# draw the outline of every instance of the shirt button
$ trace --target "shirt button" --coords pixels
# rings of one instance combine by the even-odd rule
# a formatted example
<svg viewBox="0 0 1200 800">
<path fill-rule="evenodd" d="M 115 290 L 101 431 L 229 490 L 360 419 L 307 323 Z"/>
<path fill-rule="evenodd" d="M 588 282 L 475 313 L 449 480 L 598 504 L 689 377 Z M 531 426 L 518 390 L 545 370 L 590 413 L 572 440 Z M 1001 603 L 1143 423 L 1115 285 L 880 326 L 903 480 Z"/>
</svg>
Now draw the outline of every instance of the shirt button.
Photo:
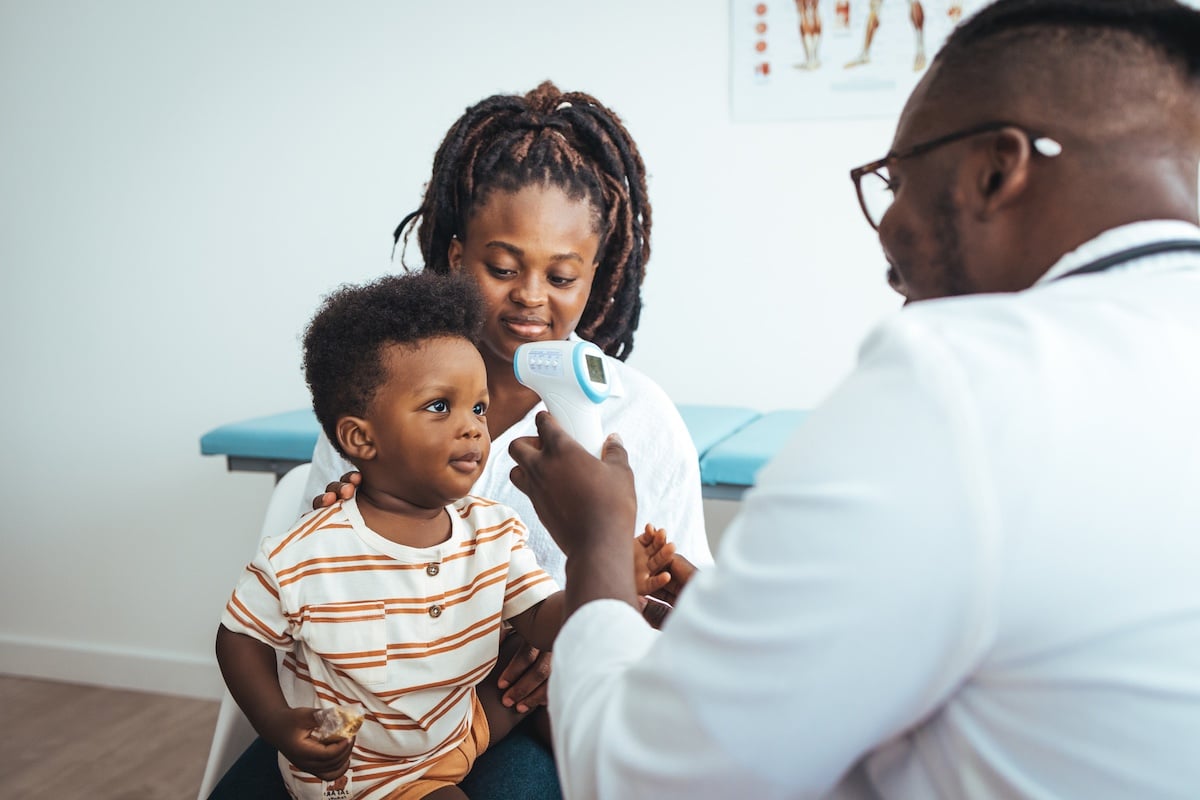
<svg viewBox="0 0 1200 800">
<path fill-rule="evenodd" d="M 434 605 L 430 607 L 428 612 L 431 617 L 436 618 L 440 617 L 442 613 L 442 607 L 438 605 Z"/>
<path fill-rule="evenodd" d="M 438 575 L 440 571 L 440 565 L 436 563 L 432 563 L 427 566 L 426 571 L 428 575 L 432 577 Z"/>
</svg>

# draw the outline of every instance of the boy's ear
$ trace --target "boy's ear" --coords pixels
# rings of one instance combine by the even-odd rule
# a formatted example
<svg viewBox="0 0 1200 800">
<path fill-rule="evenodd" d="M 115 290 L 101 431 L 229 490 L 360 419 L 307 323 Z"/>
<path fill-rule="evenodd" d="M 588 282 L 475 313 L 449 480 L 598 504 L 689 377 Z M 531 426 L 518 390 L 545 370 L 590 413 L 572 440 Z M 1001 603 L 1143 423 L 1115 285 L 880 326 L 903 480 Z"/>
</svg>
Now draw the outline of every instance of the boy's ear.
<svg viewBox="0 0 1200 800">
<path fill-rule="evenodd" d="M 357 460 L 372 460 L 376 454 L 376 449 L 369 423 L 361 418 L 350 416 L 345 416 L 338 419 L 335 429 L 340 447 L 350 458 Z"/>
</svg>

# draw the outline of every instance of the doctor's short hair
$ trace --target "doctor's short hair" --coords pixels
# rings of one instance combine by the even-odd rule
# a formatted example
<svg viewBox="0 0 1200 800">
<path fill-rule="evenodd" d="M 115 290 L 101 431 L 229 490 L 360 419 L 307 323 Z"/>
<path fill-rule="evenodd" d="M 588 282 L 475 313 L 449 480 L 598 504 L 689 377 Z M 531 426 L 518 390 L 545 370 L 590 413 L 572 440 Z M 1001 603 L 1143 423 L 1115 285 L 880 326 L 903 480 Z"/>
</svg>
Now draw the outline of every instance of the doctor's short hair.
<svg viewBox="0 0 1200 800">
<path fill-rule="evenodd" d="M 1023 37 L 1038 41 L 1035 46 L 1058 48 L 1090 44 L 1110 48 L 1114 58 L 1132 58 L 1127 37 L 1138 39 L 1165 61 L 1179 67 L 1194 87 L 1200 89 L 1200 11 L 1173 0 L 997 0 L 978 11 L 955 28 L 938 54 L 938 59 L 956 65 L 972 61 L 972 52 L 995 40 L 995 46 L 1002 47 L 1010 34 L 1020 31 Z"/>
<path fill-rule="evenodd" d="M 390 344 L 413 345 L 435 337 L 461 337 L 477 345 L 482 329 L 485 306 L 473 280 L 459 275 L 417 272 L 384 277 L 362 285 L 344 285 L 327 295 L 303 335 L 303 365 L 316 416 L 331 443 L 340 450 L 335 430 L 337 420 L 346 415 L 365 416 L 377 390 L 388 377 L 382 358 L 384 348 Z"/>
</svg>

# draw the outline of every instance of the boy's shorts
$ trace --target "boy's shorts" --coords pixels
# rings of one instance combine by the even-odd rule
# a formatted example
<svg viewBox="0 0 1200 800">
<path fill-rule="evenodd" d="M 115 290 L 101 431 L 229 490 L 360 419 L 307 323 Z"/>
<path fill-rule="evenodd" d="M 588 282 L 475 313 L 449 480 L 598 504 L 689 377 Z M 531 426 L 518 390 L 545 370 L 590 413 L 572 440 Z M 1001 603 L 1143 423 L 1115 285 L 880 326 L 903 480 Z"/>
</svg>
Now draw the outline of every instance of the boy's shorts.
<svg viewBox="0 0 1200 800">
<path fill-rule="evenodd" d="M 386 800 L 420 800 L 438 789 L 459 784 L 470 771 L 477 757 L 487 749 L 490 736 L 490 731 L 484 711 L 477 694 L 472 691 L 472 724 L 465 739 L 456 749 L 445 754 L 432 763 L 420 777 L 388 795 Z"/>
</svg>

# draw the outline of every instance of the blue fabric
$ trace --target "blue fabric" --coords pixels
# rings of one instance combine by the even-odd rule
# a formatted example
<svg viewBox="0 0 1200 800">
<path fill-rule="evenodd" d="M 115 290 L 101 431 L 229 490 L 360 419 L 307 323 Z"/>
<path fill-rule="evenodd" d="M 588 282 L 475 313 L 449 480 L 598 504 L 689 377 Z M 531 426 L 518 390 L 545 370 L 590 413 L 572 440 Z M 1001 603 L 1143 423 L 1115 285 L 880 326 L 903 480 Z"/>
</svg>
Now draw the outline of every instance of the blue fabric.
<svg viewBox="0 0 1200 800">
<path fill-rule="evenodd" d="M 209 796 L 209 800 L 290 800 L 278 767 L 276 750 L 260 738 L 256 738 L 224 775 Z"/>
<path fill-rule="evenodd" d="M 312 409 L 302 409 L 226 424 L 212 430 L 202 436 L 200 442 L 202 455 L 222 455 L 239 457 L 305 461 L 311 460 L 320 429 Z"/>
<path fill-rule="evenodd" d="M 529 734 L 524 723 L 480 757 L 461 787 L 471 800 L 562 800 L 553 755 Z M 277 766 L 277 751 L 257 737 L 223 777 L 209 796 L 209 800 L 291 800 Z"/>
<path fill-rule="evenodd" d="M 523 722 L 507 736 L 480 756 L 469 774 L 460 786 L 471 800 L 562 800 L 554 759 L 550 751 L 531 735 L 532 727 Z"/>
<path fill-rule="evenodd" d="M 678 410 L 689 432 L 699 456 L 703 457 L 710 448 L 746 425 L 759 416 L 759 412 L 747 408 L 699 405 L 677 405 Z"/>
</svg>

